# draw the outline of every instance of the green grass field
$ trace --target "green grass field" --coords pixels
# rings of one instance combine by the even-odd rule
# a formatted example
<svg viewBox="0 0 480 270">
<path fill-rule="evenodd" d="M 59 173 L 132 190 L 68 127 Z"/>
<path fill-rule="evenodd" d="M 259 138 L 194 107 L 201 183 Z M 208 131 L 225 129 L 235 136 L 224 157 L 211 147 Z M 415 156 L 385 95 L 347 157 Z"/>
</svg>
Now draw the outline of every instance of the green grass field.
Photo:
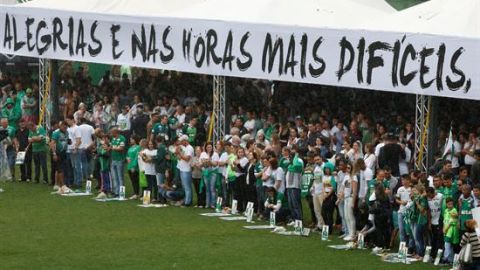
<svg viewBox="0 0 480 270">
<path fill-rule="evenodd" d="M 5 192 L 0 193 L 0 269 L 323 269 L 440 269 L 420 262 L 409 266 L 385 263 L 367 251 L 338 251 L 328 248 L 326 243 L 321 241 L 319 234 L 314 234 L 307 238 L 275 235 L 265 231 L 249 231 L 242 228 L 244 222 L 222 221 L 216 218 L 199 216 L 205 210 L 190 208 L 171 207 L 158 209 L 137 207 L 138 201 L 115 202 L 101 203 L 86 197 L 63 197 L 50 194 L 51 188 L 42 184 L 20 183 L 0 183 Z M 329 243 L 340 243 L 335 240 Z"/>
</svg>

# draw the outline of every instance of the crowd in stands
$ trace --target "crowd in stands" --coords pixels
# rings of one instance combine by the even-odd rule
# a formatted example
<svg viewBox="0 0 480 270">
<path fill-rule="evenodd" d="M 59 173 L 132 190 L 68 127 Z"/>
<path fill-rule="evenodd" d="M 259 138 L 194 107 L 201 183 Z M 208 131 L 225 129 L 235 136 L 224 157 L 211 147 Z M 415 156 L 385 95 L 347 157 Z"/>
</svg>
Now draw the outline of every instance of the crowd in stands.
<svg viewBox="0 0 480 270">
<path fill-rule="evenodd" d="M 266 219 L 272 211 L 276 213 L 277 222 L 290 226 L 297 220 L 302 220 L 314 230 L 320 230 L 325 225 L 346 241 L 356 241 L 359 234 L 364 235 L 366 243 L 377 252 L 393 249 L 398 240 L 407 243 L 409 252 L 419 259 L 425 255 L 425 246 L 432 246 L 431 255 L 434 259 L 439 249 L 444 250 L 442 262 L 450 264 L 476 226 L 472 220 L 472 209 L 480 205 L 480 128 L 470 107 L 442 101 L 439 107 L 439 138 L 434 163 L 425 174 L 414 169 L 414 96 L 290 83 L 227 78 L 227 115 L 228 135 L 216 142 L 211 141 L 210 117 L 211 109 L 211 76 L 141 69 L 132 69 L 125 73 L 121 67 L 113 67 L 98 84 L 93 84 L 86 65 L 74 71 L 71 63 L 64 63 L 60 69 L 59 90 L 59 115 L 54 116 L 50 130 L 39 124 L 38 86 L 24 74 L 19 75 L 3 74 L 0 83 L 1 129 L 8 131 L 8 138 L 2 141 L 13 181 L 50 183 L 56 190 L 81 188 L 87 180 L 95 182 L 99 198 L 119 196 L 120 186 L 128 185 L 129 199 L 140 199 L 144 190 L 152 191 L 152 203 L 169 203 L 184 207 L 214 208 L 218 197 L 223 198 L 223 207 L 230 207 L 233 199 L 238 200 L 238 211 L 244 211 L 248 202 L 253 202 L 257 219 Z M 20 151 L 26 151 L 25 163 L 15 169 L 15 158 Z M 452 145 L 445 144 L 453 120 Z"/>
</svg>

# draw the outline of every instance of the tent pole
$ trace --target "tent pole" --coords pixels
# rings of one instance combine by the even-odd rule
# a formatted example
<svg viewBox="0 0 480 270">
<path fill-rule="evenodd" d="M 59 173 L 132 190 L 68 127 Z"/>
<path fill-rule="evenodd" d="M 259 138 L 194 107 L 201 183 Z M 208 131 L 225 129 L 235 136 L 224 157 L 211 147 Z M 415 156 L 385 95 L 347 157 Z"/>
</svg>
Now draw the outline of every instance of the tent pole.
<svg viewBox="0 0 480 270">
<path fill-rule="evenodd" d="M 226 124 L 225 117 L 226 101 L 225 97 L 226 95 L 225 76 L 213 76 L 213 121 L 214 121 L 213 140 L 214 144 L 218 141 L 223 139 L 225 135 L 225 122 Z"/>
<path fill-rule="evenodd" d="M 416 102 L 415 125 L 415 169 L 419 170 L 426 173 L 429 165 L 429 140 L 431 112 L 431 105 L 432 101 L 430 96 L 420 95 L 416 95 Z"/>
</svg>

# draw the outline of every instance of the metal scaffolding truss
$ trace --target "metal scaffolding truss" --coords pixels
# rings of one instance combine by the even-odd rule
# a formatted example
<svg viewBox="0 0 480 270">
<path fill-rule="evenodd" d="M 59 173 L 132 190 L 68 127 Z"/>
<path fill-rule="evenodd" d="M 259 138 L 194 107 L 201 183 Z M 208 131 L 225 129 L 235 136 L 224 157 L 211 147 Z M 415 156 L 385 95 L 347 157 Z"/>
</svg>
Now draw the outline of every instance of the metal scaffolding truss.
<svg viewBox="0 0 480 270">
<path fill-rule="evenodd" d="M 50 123 L 51 115 L 48 109 L 49 99 L 50 98 L 49 91 L 50 84 L 49 79 L 49 68 L 50 64 L 48 59 L 39 58 L 39 115 L 39 124 L 46 128 L 48 131 L 50 128 Z"/>
<path fill-rule="evenodd" d="M 416 95 L 415 134 L 415 168 L 423 172 L 427 172 L 427 169 L 429 165 L 429 152 L 428 154 L 429 146 L 429 128 L 431 118 L 430 114 L 432 106 L 432 98 L 429 96 L 420 95 Z"/>
<path fill-rule="evenodd" d="M 225 76 L 213 76 L 213 119 L 214 123 L 213 136 L 213 141 L 216 142 L 224 138 L 226 130 L 226 122 L 225 118 L 226 108 L 226 93 Z"/>
</svg>

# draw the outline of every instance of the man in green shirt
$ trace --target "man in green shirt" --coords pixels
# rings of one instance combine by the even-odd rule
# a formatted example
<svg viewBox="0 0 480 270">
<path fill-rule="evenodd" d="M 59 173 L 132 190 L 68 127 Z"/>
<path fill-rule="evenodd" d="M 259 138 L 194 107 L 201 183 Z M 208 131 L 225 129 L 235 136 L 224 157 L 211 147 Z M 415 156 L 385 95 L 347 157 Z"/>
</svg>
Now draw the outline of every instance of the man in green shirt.
<svg viewBox="0 0 480 270">
<path fill-rule="evenodd" d="M 163 115 L 160 117 L 160 121 L 159 123 L 155 123 L 153 127 L 151 132 L 151 136 L 150 141 L 154 141 L 157 137 L 159 135 L 163 138 L 165 142 L 168 142 L 170 133 L 169 135 L 168 117 L 167 115 Z"/>
<path fill-rule="evenodd" d="M 193 147 L 195 147 L 195 145 L 197 133 L 196 124 L 197 126 L 197 117 L 195 116 L 191 118 L 189 124 L 184 126 L 183 133 L 186 134 L 188 136 L 188 140 L 190 144 Z"/>
<path fill-rule="evenodd" d="M 43 179 L 43 183 L 48 184 L 47 157 L 47 153 L 48 149 L 46 141 L 46 131 L 42 126 L 38 126 L 31 122 L 28 123 L 29 134 L 28 136 L 31 149 L 32 149 L 32 154 L 35 167 L 35 182 L 39 184 L 40 178 L 40 168 L 42 171 Z"/>
<path fill-rule="evenodd" d="M 58 126 L 60 127 L 54 131 L 51 138 L 50 145 L 51 151 L 52 149 L 53 160 L 56 164 L 55 169 L 55 185 L 54 189 L 62 187 L 64 184 L 64 175 L 68 169 L 67 157 L 68 135 L 66 122 L 60 121 Z"/>
<path fill-rule="evenodd" d="M 126 140 L 124 136 L 120 134 L 118 128 L 112 128 L 111 133 L 112 136 L 110 144 L 111 146 L 111 173 L 114 190 L 115 195 L 119 196 L 120 186 L 124 186 L 124 168 L 125 156 Z"/>
<path fill-rule="evenodd" d="M 17 96 L 17 99 L 21 101 L 22 117 L 25 121 L 30 122 L 36 122 L 35 111 L 37 107 L 37 102 L 33 95 L 33 92 L 31 88 L 26 88 L 26 93 L 23 97 Z"/>
</svg>

